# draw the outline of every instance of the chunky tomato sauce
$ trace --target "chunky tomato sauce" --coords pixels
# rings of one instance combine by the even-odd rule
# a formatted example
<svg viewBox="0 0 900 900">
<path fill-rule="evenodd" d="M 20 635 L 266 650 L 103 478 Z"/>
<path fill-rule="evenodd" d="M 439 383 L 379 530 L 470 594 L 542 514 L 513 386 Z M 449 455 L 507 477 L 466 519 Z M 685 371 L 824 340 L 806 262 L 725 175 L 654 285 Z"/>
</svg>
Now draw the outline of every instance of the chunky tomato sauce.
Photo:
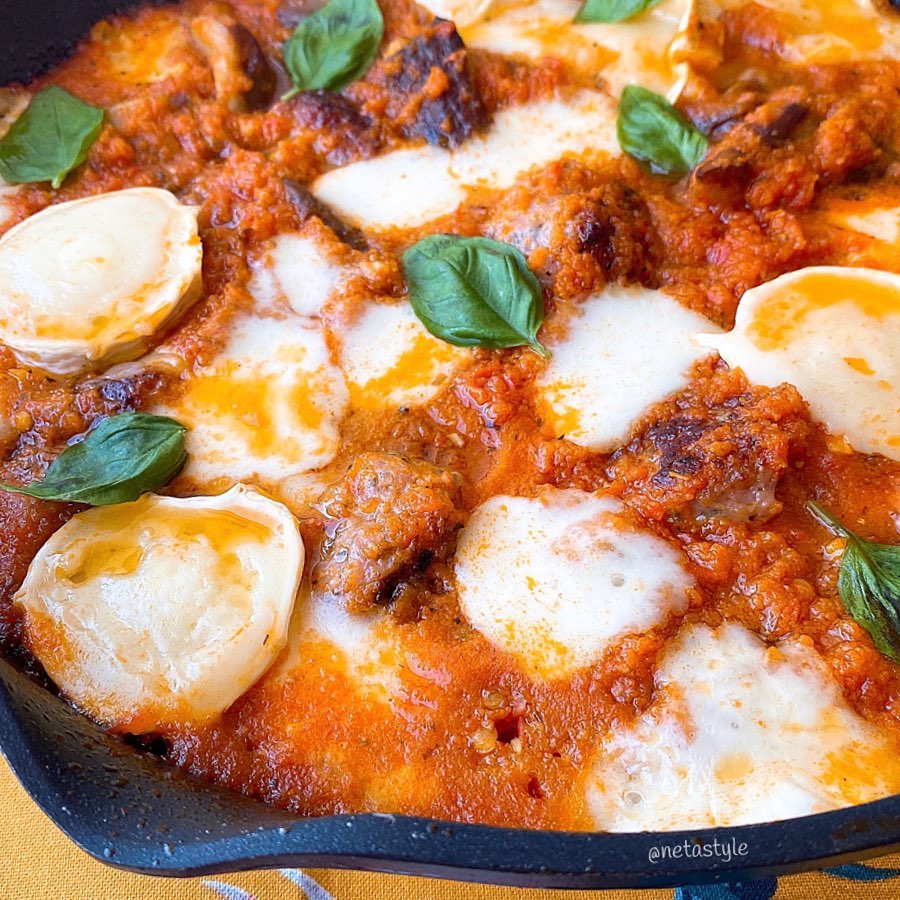
<svg viewBox="0 0 900 900">
<path fill-rule="evenodd" d="M 719 360 L 697 363 L 689 387 L 645 413 L 628 443 L 610 454 L 596 454 L 550 432 L 541 420 L 533 385 L 541 359 L 522 350 L 481 351 L 426 405 L 390 412 L 357 409 L 343 422 L 341 451 L 321 481 L 338 480 L 364 452 L 398 453 L 457 473 L 461 518 L 494 494 L 533 495 L 541 485 L 607 491 L 622 498 L 631 517 L 683 551 L 696 584 L 686 616 L 622 641 L 592 666 L 558 682 L 532 681 L 467 623 L 456 602 L 451 557 L 437 553 L 424 574 L 394 592 L 388 619 L 403 648 L 399 686 L 388 704 L 377 688 L 360 692 L 330 644 L 304 645 L 302 659 L 284 659 L 214 724 L 161 734 L 168 761 L 211 780 L 306 815 L 373 809 L 534 828 L 590 827 L 581 793 L 573 790 L 603 734 L 632 722 L 650 704 L 658 656 L 685 623 L 737 621 L 769 641 L 800 637 L 821 653 L 854 710 L 900 740 L 900 668 L 883 658 L 836 594 L 840 544 L 803 507 L 813 497 L 867 539 L 897 541 L 900 463 L 852 452 L 813 420 L 797 389 L 755 387 Z M 788 271 L 813 264 L 861 264 L 900 271 L 900 256 L 872 256 L 862 236 L 832 225 L 823 211 L 849 201 L 900 204 L 900 64 L 891 61 L 793 66 L 778 57 L 779 21 L 769 11 L 750 3 L 717 21 L 719 57 L 693 73 L 694 89 L 680 105 L 713 138 L 710 154 L 694 174 L 679 180 L 652 175 L 626 156 L 589 168 L 575 161 L 555 162 L 504 191 L 477 190 L 456 213 L 416 231 L 340 235 L 354 273 L 345 290 L 355 298 L 404 296 L 399 254 L 418 237 L 439 231 L 478 236 L 489 226 L 550 227 L 550 245 L 531 249 L 527 262 L 543 283 L 550 336 L 577 300 L 615 280 L 659 287 L 727 329 L 744 291 Z M 200 14 L 245 26 L 271 61 L 304 7 L 270 0 L 188 1 L 102 22 L 63 65 L 27 89 L 58 83 L 109 113 L 86 163 L 57 191 L 35 184 L 16 193 L 4 230 L 49 204 L 131 186 L 158 186 L 199 207 L 204 254 L 204 295 L 167 339 L 181 351 L 186 369 L 204 365 L 222 344 L 231 319 L 248 305 L 249 266 L 270 238 L 285 231 L 337 228 L 291 193 L 328 170 L 414 142 L 405 129 L 418 114 L 422 96 L 398 104 L 390 75 L 380 63 L 340 95 L 303 95 L 256 109 L 243 109 L 188 35 L 188 23 Z M 108 414 L 145 408 L 180 391 L 179 371 L 139 372 L 113 380 L 49 378 L 0 346 L 0 481 L 37 478 L 68 441 Z M 13 597 L 37 548 L 79 508 L 0 492 L 0 640 L 28 666 Z M 487 116 L 509 104 L 595 86 L 557 60 L 514 61 L 473 49 L 468 63 Z M 380 515 L 381 534 L 409 543 L 442 503 L 440 495 L 408 490 Z M 407 0 L 385 0 L 386 46 L 404 42 L 430 27 L 430 16 Z M 310 559 L 328 538 L 315 508 L 299 506 L 297 512 Z M 276 63 L 279 92 L 288 84 Z M 440 82 L 421 89 L 440 97 Z"/>
</svg>

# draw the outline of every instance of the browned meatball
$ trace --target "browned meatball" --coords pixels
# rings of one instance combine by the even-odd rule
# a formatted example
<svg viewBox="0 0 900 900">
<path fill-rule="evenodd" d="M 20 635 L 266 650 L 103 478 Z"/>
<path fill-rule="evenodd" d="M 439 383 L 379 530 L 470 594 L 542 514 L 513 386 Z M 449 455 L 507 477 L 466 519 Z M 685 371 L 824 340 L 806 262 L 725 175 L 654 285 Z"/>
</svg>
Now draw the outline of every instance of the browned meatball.
<svg viewBox="0 0 900 900">
<path fill-rule="evenodd" d="M 452 22 L 436 19 L 431 25 L 388 55 L 372 74 L 372 80 L 386 88 L 388 100 L 387 116 L 401 125 L 404 135 L 423 138 L 430 144 L 448 147 L 458 147 L 475 131 L 487 123 L 488 115 L 479 95 L 470 71 L 467 51 Z"/>
<path fill-rule="evenodd" d="M 313 592 L 329 593 L 342 600 L 350 611 L 363 611 L 378 603 L 388 603 L 407 581 L 418 579 L 434 560 L 446 559 L 455 547 L 457 532 L 465 520 L 461 509 L 459 476 L 421 460 L 411 460 L 390 453 L 364 453 L 357 458 L 343 479 L 325 492 L 316 505 L 325 516 L 324 526 L 325 538 L 313 564 L 311 579 Z"/>
</svg>

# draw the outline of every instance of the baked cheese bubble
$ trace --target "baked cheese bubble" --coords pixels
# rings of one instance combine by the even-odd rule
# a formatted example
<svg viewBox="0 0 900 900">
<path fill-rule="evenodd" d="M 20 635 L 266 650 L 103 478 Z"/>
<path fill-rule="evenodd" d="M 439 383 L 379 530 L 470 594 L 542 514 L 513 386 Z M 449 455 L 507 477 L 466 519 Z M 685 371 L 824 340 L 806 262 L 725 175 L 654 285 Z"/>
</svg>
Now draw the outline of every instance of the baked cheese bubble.
<svg viewBox="0 0 900 900">
<path fill-rule="evenodd" d="M 877 453 L 900 461 L 900 276 L 869 268 L 810 267 L 787 274 L 746 292 L 740 302 L 733 331 L 719 335 L 700 335 L 698 341 L 717 350 L 730 367 L 742 369 L 751 381 L 770 387 L 788 382 L 796 386 L 813 413 L 832 435 L 843 437 L 858 453 Z"/>
<path fill-rule="evenodd" d="M 133 503 L 93 508 L 75 515 L 40 549 L 14 602 L 23 610 L 27 645 L 66 697 L 105 726 L 139 733 L 177 722 L 202 722 L 216 717 L 257 681 L 283 649 L 304 563 L 304 549 L 295 519 L 284 506 L 242 485 L 224 494 L 183 499 L 146 494 Z"/>
<path fill-rule="evenodd" d="M 602 453 L 625 443 L 637 421 L 653 405 L 686 385 L 693 364 L 710 353 L 694 341 L 695 332 L 713 327 L 704 317 L 687 309 L 663 292 L 637 287 L 609 286 L 588 298 L 570 317 L 564 338 L 547 340 L 552 357 L 536 381 L 538 410 L 544 423 L 555 435 Z"/>
<path fill-rule="evenodd" d="M 646 11 L 616 23 L 581 23 L 574 20 L 583 3 L 579 0 L 423 0 L 423 5 L 437 15 L 454 20 L 466 46 L 506 55 L 525 57 L 535 61 L 552 58 L 593 76 L 601 76 L 616 97 L 627 84 L 640 84 L 658 93 L 678 95 L 684 75 L 679 58 L 679 38 L 687 30 L 696 0 L 664 0 Z"/>
<path fill-rule="evenodd" d="M 608 96 L 600 92 L 584 90 L 567 99 L 538 100 L 498 111 L 486 133 L 471 137 L 459 149 L 451 150 L 429 145 L 395 150 L 376 158 L 360 161 L 328 172 L 314 183 L 311 190 L 318 200 L 333 208 L 344 220 L 356 226 L 374 230 L 415 227 L 451 213 L 465 201 L 470 190 L 481 188 L 502 190 L 512 187 L 522 174 L 566 157 L 593 159 L 620 154 L 616 133 L 616 106 Z"/>
<path fill-rule="evenodd" d="M 535 498 L 496 496 L 478 507 L 461 533 L 456 556 L 455 572 L 461 610 L 471 625 L 497 647 L 512 655 L 528 674 L 541 679 L 559 679 L 595 662 L 604 650 L 627 634 L 643 632 L 686 610 L 693 581 L 683 567 L 679 552 L 653 533 L 635 527 L 624 516 L 619 501 L 574 490 L 547 489 Z"/>
<path fill-rule="evenodd" d="M 342 372 L 333 365 L 321 329 L 304 319 L 249 315 L 235 320 L 227 344 L 209 364 L 185 379 L 179 394 L 152 409 L 156 413 L 174 416 L 188 428 L 186 443 L 189 459 L 182 475 L 205 487 L 217 487 L 240 481 L 259 481 L 270 487 L 280 480 L 325 466 L 336 456 L 340 443 L 340 423 L 347 409 L 348 395 Z"/>
<path fill-rule="evenodd" d="M 200 294 L 202 249 L 197 227 L 197 209 L 179 203 L 169 191 L 151 188 L 136 188 L 81 199 L 49 207 L 9 230 L 0 240 L 0 338 L 24 362 L 57 374 L 73 374 L 136 358 L 144 352 L 151 337 L 175 320 Z"/>
<path fill-rule="evenodd" d="M 586 783 L 588 807 L 597 830 L 622 832 L 727 826 L 780 820 L 878 799 L 900 790 L 899 750 L 849 707 L 818 654 L 809 646 L 786 642 L 770 648 L 740 625 L 730 624 L 713 630 L 703 624 L 689 627 L 668 647 L 656 675 L 656 689 L 651 707 L 630 727 L 605 741 Z"/>
<path fill-rule="evenodd" d="M 335 335 L 340 347 L 340 364 L 346 376 L 352 406 L 359 409 L 381 409 L 418 405 L 427 402 L 439 393 L 459 367 L 471 356 L 471 351 L 451 345 L 432 336 L 419 321 L 408 303 L 370 303 L 363 308 L 354 321 Z"/>
</svg>

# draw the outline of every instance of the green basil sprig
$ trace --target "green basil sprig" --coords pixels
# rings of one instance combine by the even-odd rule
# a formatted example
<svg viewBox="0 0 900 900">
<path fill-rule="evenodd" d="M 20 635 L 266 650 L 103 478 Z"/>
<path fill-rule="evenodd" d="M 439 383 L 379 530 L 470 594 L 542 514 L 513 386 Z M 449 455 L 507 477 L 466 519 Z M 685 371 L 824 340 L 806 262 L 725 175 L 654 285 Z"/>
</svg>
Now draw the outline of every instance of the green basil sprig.
<svg viewBox="0 0 900 900">
<path fill-rule="evenodd" d="M 431 235 L 406 250 L 402 260 L 411 305 L 418 318 L 433 335 L 454 345 L 505 348 L 528 345 L 544 357 L 550 354 L 535 337 L 543 321 L 544 312 L 541 287 L 521 252 L 512 246 L 483 237 L 459 237 L 447 235 Z"/>
<path fill-rule="evenodd" d="M 51 181 L 53 188 L 59 188 L 66 176 L 84 161 L 88 151 L 100 134 L 104 116 L 103 110 L 82 101 L 58 86 L 51 86 L 36 94 L 25 111 L 20 115 L 0 140 L 0 178 L 11 184 Z"/>
<path fill-rule="evenodd" d="M 709 143 L 704 134 L 698 130 L 673 106 L 662 96 L 636 85 L 629 85 L 624 89 L 620 101 L 617 122 L 617 133 L 619 144 L 624 152 L 641 161 L 649 164 L 654 171 L 665 174 L 683 174 L 692 170 L 707 154 Z"/>
<path fill-rule="evenodd" d="M 662 0 L 585 0 L 576 15 L 574 21 L 578 23 L 616 23 L 627 20 L 658 5 Z"/>
<path fill-rule="evenodd" d="M 301 22 L 283 48 L 284 61 L 295 87 L 281 98 L 287 99 L 302 91 L 326 90 L 336 92 L 364 75 L 378 54 L 384 31 L 383 17 L 376 0 L 331 0 L 326 5 Z"/>
<path fill-rule="evenodd" d="M 80 442 L 69 446 L 54 460 L 42 480 L 23 487 L 0 484 L 0 488 L 42 499 L 82 503 L 97 506 L 135 501 L 143 492 L 157 490 L 171 480 L 183 466 L 187 458 L 184 439 L 186 428 L 174 419 L 140 413 L 126 413 L 105 419 Z"/>
<path fill-rule="evenodd" d="M 893 661 L 900 662 L 900 545 L 884 545 L 865 540 L 842 525 L 818 504 L 811 502 L 806 505 L 816 518 L 832 531 L 846 539 L 846 545 L 841 562 L 838 583 L 839 594 L 849 613 L 870 635 L 879 651 Z"/>
</svg>

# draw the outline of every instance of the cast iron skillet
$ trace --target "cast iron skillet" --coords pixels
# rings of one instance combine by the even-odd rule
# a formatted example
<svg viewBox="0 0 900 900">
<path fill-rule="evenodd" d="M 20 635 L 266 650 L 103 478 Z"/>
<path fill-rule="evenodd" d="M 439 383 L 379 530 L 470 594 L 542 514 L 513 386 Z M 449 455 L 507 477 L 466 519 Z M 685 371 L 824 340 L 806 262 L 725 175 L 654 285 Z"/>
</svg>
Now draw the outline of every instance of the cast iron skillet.
<svg viewBox="0 0 900 900">
<path fill-rule="evenodd" d="M 268 867 L 333 867 L 362 869 L 526 886 L 568 888 L 649 887 L 773 876 L 900 851 L 900 796 L 852 808 L 779 823 L 697 831 L 622 835 L 526 831 L 379 814 L 303 819 L 196 780 L 109 736 L 0 658 L 0 747 L 28 793 L 68 836 L 96 859 L 124 869 L 174 877 Z M 94 20 L 130 4 L 117 0 L 8 0 L 0 44 L 0 84 L 27 78 L 57 62 Z"/>
</svg>

